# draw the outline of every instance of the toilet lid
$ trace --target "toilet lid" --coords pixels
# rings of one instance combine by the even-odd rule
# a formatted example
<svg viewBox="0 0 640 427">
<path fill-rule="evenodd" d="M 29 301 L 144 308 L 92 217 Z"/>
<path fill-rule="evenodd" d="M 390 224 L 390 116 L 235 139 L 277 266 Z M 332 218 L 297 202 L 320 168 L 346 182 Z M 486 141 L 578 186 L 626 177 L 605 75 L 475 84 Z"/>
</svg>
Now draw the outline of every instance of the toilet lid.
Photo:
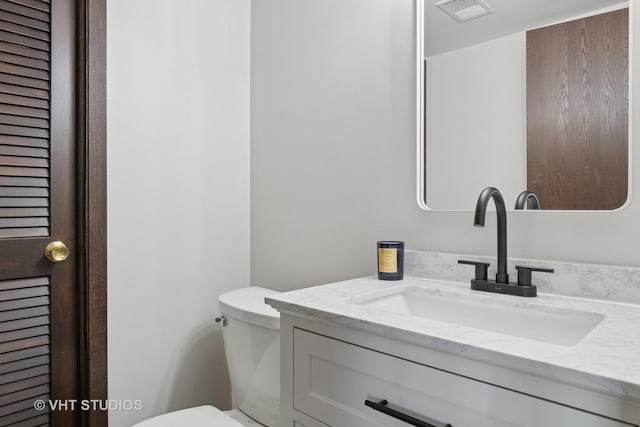
<svg viewBox="0 0 640 427">
<path fill-rule="evenodd" d="M 162 415 L 141 422 L 132 427 L 174 427 L 178 426 L 201 427 L 244 427 L 240 423 L 231 418 L 218 409 L 212 406 L 201 406 L 173 412 Z"/>
</svg>

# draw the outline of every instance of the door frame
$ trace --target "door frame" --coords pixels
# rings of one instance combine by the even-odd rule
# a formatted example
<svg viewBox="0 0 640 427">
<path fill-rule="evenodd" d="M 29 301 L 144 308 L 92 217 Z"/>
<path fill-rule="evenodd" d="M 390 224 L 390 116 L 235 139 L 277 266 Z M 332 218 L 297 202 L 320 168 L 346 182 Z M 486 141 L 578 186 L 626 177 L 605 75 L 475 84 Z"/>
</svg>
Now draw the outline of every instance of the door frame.
<svg viewBox="0 0 640 427">
<path fill-rule="evenodd" d="M 77 132 L 78 150 L 78 232 L 79 264 L 78 268 L 80 333 L 79 342 L 79 399 L 107 400 L 107 372 L 107 185 L 106 94 L 106 0 L 77 0 L 78 18 L 77 36 L 78 82 Z M 108 426 L 108 415 L 106 411 L 80 412 L 79 425 L 94 426 Z"/>
</svg>

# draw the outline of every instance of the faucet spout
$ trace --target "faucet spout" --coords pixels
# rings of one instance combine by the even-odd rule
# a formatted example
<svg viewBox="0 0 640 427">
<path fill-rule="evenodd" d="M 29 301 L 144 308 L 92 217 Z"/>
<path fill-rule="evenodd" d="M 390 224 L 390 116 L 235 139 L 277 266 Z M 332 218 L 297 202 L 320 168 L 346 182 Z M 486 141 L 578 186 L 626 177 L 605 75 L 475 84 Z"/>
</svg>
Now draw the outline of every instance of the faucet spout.
<svg viewBox="0 0 640 427">
<path fill-rule="evenodd" d="M 541 206 L 540 202 L 536 194 L 530 191 L 524 191 L 519 194 L 515 206 L 515 210 L 522 210 L 526 209 L 529 199 L 531 202 L 531 208 L 535 210 L 540 210 Z"/>
<path fill-rule="evenodd" d="M 486 187 L 480 194 L 476 205 L 474 223 L 475 227 L 484 227 L 485 223 L 487 207 L 490 200 L 493 200 L 496 207 L 497 217 L 497 241 L 498 245 L 497 254 L 498 267 L 496 277 L 496 283 L 509 284 L 509 277 L 507 271 L 507 217 L 504 199 L 502 195 L 498 189 L 494 187 Z"/>
</svg>

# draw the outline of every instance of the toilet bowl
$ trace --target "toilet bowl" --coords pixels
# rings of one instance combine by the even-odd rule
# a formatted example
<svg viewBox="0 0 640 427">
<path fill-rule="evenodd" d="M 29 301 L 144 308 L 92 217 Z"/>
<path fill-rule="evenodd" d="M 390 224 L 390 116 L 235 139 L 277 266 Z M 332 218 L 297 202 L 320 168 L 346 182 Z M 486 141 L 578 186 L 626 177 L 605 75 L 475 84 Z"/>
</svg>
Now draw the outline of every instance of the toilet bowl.
<svg viewBox="0 0 640 427">
<path fill-rule="evenodd" d="M 280 341 L 279 337 L 280 321 L 279 312 L 264 303 L 264 298 L 278 292 L 258 287 L 247 287 L 223 293 L 218 299 L 223 328 L 223 337 L 232 393 L 232 406 L 237 409 L 224 412 L 212 406 L 203 406 L 186 409 L 158 416 L 138 423 L 134 427 L 171 427 L 178 426 L 201 427 L 209 426 L 226 427 L 279 427 L 280 413 Z"/>
</svg>

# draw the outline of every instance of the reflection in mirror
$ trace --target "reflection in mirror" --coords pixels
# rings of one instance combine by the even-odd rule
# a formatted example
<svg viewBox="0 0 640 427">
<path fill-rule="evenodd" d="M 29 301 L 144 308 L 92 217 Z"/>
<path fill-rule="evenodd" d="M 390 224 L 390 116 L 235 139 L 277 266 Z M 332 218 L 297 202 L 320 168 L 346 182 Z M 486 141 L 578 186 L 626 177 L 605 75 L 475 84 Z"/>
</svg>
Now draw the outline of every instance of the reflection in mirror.
<svg viewBox="0 0 640 427">
<path fill-rule="evenodd" d="M 540 202 L 536 194 L 533 192 L 525 190 L 519 194 L 516 200 L 515 209 L 520 210 L 526 209 L 528 207 L 531 209 L 540 210 L 541 208 Z"/>
<path fill-rule="evenodd" d="M 515 208 L 518 197 L 525 192 L 533 193 L 537 204 L 527 197 L 522 209 L 563 210 L 614 210 L 624 205 L 628 196 L 629 70 L 629 2 L 605 0 L 528 0 L 524 2 L 509 0 L 425 0 L 424 15 L 425 82 L 424 87 L 424 140 L 422 180 L 423 200 L 428 208 L 436 210 L 471 210 L 480 191 L 487 186 L 497 187 L 504 195 L 508 207 Z"/>
</svg>

